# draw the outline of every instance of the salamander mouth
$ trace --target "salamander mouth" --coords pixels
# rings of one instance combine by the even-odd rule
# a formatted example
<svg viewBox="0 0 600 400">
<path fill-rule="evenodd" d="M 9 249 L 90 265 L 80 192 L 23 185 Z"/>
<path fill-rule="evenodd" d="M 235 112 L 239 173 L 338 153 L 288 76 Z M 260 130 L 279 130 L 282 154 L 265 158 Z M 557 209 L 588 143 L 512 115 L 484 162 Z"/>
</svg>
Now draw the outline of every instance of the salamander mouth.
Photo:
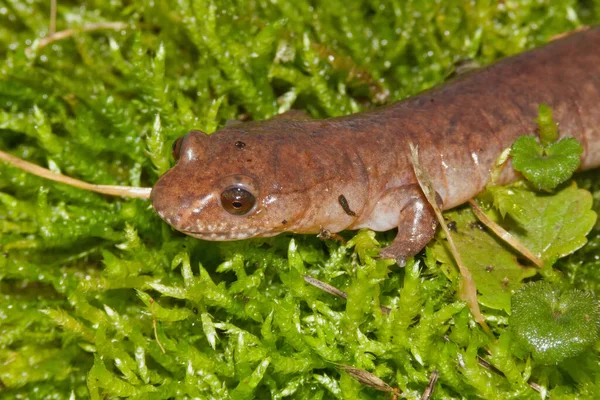
<svg viewBox="0 0 600 400">
<path fill-rule="evenodd" d="M 269 237 L 274 236 L 278 234 L 278 232 L 259 232 L 255 230 L 250 229 L 246 231 L 210 231 L 202 232 L 196 231 L 178 230 L 187 235 L 195 238 L 204 240 L 209 241 L 232 241 L 248 239 L 252 238 L 265 237 Z"/>
<path fill-rule="evenodd" d="M 181 224 L 183 218 L 179 215 L 167 215 L 160 209 L 156 212 L 165 222 L 178 231 L 194 238 L 210 241 L 231 241 L 247 239 L 255 237 L 269 237 L 278 234 L 270 231 L 265 232 L 255 228 L 248 228 L 244 229 L 239 227 L 234 227 L 235 229 L 227 230 L 228 226 L 225 224 L 219 224 L 198 226 L 187 224 Z"/>
</svg>

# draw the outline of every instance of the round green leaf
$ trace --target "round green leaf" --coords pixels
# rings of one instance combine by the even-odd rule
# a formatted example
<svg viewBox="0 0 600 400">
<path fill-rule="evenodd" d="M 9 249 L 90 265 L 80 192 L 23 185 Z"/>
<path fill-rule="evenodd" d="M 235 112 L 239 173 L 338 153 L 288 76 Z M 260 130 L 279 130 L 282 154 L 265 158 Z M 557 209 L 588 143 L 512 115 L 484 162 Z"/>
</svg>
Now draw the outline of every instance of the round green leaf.
<svg viewBox="0 0 600 400">
<path fill-rule="evenodd" d="M 556 364 L 567 358 L 577 356 L 594 344 L 598 337 L 600 322 L 600 314 L 596 300 L 591 293 L 572 289 L 567 291 L 546 282 L 537 282 L 525 286 L 515 293 L 512 299 L 512 312 L 509 323 L 517 341 L 522 347 L 532 353 L 534 359 L 541 364 Z"/>
<path fill-rule="evenodd" d="M 539 144 L 534 136 L 521 136 L 515 142 L 512 147 L 511 152 L 513 159 L 513 165 L 514 169 L 522 173 L 537 189 L 549 191 L 569 179 L 577 169 L 580 163 L 580 156 L 583 150 L 579 142 L 573 138 L 564 138 L 557 142 L 544 147 Z"/>
</svg>

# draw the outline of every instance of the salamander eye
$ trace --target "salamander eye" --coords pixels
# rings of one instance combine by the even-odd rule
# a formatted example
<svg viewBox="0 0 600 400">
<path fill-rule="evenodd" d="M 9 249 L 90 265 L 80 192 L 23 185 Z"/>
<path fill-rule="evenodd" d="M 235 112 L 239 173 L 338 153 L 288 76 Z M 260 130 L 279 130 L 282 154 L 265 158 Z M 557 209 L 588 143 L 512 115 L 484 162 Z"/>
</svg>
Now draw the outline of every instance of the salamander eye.
<svg viewBox="0 0 600 400">
<path fill-rule="evenodd" d="M 256 200 L 253 194 L 242 188 L 233 186 L 223 191 L 221 195 L 221 203 L 224 209 L 229 213 L 235 215 L 242 215 L 246 214 L 254 207 Z"/>
<path fill-rule="evenodd" d="M 172 155 L 175 160 L 179 160 L 181 147 L 184 137 L 181 137 L 179 138 L 173 142 L 172 149 Z"/>
</svg>

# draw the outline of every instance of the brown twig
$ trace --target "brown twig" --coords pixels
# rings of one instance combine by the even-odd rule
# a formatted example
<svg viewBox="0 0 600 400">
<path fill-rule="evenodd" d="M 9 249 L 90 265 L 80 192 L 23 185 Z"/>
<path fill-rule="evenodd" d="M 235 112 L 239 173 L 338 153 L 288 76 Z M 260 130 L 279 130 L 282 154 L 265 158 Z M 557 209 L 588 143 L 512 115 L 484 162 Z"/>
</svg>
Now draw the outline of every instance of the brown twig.
<svg viewBox="0 0 600 400">
<path fill-rule="evenodd" d="M 302 275 L 304 280 L 311 285 L 320 289 L 338 298 L 347 299 L 347 293 L 333 286 L 328 284 L 308 275 Z"/>
<path fill-rule="evenodd" d="M 347 299 L 348 296 L 347 293 L 333 286 L 319 280 L 313 277 L 306 275 L 302 275 L 304 280 L 308 283 L 338 298 Z M 391 308 L 384 306 L 380 306 L 381 311 L 385 314 L 389 315 L 391 311 Z"/>
<path fill-rule="evenodd" d="M 533 263 L 539 268 L 543 268 L 543 261 L 526 247 L 517 239 L 503 228 L 488 217 L 475 201 L 471 199 L 469 203 L 475 214 L 478 219 L 504 241 Z"/>
<path fill-rule="evenodd" d="M 549 42 L 554 41 L 571 35 L 580 32 L 587 30 L 591 27 L 590 26 L 584 25 L 583 25 L 571 31 L 561 33 L 550 37 Z"/>
<path fill-rule="evenodd" d="M 92 184 L 66 176 L 59 174 L 37 165 L 28 162 L 4 152 L 0 150 L 0 160 L 4 161 L 22 170 L 37 176 L 57 182 L 62 183 L 85 190 L 108 195 L 135 198 L 149 199 L 152 188 L 108 185 L 100 185 Z"/>
<path fill-rule="evenodd" d="M 50 0 L 50 11 L 49 32 L 49 36 L 51 36 L 55 34 L 56 28 L 56 24 L 57 4 L 57 0 Z"/>
<path fill-rule="evenodd" d="M 461 256 L 455 244 L 451 233 L 446 224 L 442 213 L 437 204 L 436 197 L 436 193 L 429 175 L 420 165 L 418 157 L 418 148 L 410 142 L 411 158 L 411 162 L 418 182 L 427 200 L 433 209 L 440 224 L 445 233 L 450 250 L 455 260 L 462 278 L 460 282 L 460 289 L 461 299 L 467 302 L 470 310 L 476 320 L 488 335 L 493 336 L 492 332 L 487 324 L 483 315 L 480 311 L 475 283 L 470 272 L 464 264 Z"/>
<path fill-rule="evenodd" d="M 437 381 L 439 377 L 439 373 L 436 369 L 431 373 L 428 385 L 422 395 L 421 400 L 429 400 L 433 394 L 435 387 Z"/>
<path fill-rule="evenodd" d="M 478 364 L 484 368 L 488 370 L 504 377 L 505 377 L 505 374 L 490 363 L 479 356 L 478 357 Z M 528 385 L 534 390 L 540 393 L 543 389 L 543 387 L 538 384 L 537 383 L 532 381 L 528 381 Z"/>
<path fill-rule="evenodd" d="M 373 374 L 365 370 L 346 365 L 339 364 L 338 366 L 356 380 L 363 385 L 383 392 L 392 393 L 396 393 L 398 390 L 392 387 L 380 378 Z"/>
<path fill-rule="evenodd" d="M 47 37 L 40 40 L 37 47 L 40 49 L 46 46 L 51 43 L 71 37 L 78 33 L 95 31 L 102 30 L 120 30 L 128 28 L 128 24 L 121 22 L 100 22 L 91 24 L 78 28 L 71 28 L 61 31 L 52 33 Z"/>
</svg>

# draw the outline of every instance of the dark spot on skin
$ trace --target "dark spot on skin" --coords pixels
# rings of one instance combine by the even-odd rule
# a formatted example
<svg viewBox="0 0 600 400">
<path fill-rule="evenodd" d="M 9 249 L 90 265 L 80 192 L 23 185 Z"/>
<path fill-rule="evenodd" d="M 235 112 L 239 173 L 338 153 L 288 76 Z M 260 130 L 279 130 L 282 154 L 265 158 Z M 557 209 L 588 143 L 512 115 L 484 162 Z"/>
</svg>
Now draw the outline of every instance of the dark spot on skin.
<svg viewBox="0 0 600 400">
<path fill-rule="evenodd" d="M 436 201 L 437 204 L 440 209 L 444 208 L 443 207 L 443 201 L 440 194 L 436 191 L 435 193 Z"/>
<path fill-rule="evenodd" d="M 347 215 L 354 217 L 356 216 L 356 213 L 350 209 L 348 202 L 344 195 L 340 195 L 338 198 L 338 200 L 344 211 Z"/>
<path fill-rule="evenodd" d="M 192 310 L 194 314 L 198 314 L 198 309 L 197 308 L 193 308 Z"/>
<path fill-rule="evenodd" d="M 455 221 L 450 221 L 447 225 L 448 229 L 454 232 L 458 231 L 457 230 L 457 226 Z"/>
<path fill-rule="evenodd" d="M 491 265 L 488 265 L 486 268 L 486 272 L 490 272 L 495 268 Z"/>
<path fill-rule="evenodd" d="M 433 103 L 435 102 L 434 98 L 430 98 L 430 102 Z"/>
<path fill-rule="evenodd" d="M 244 142 L 240 141 L 236 141 L 235 144 L 236 147 L 241 150 L 245 148 L 246 144 Z"/>
<path fill-rule="evenodd" d="M 482 224 L 478 221 L 473 221 L 475 222 L 470 223 L 470 225 L 469 225 L 471 229 L 478 229 L 484 231 L 485 229 L 484 225 Z"/>
<path fill-rule="evenodd" d="M 252 159 L 248 159 L 245 161 L 249 162 L 252 162 Z"/>
<path fill-rule="evenodd" d="M 280 222 L 284 225 L 287 224 L 288 221 L 284 219 L 285 220 L 283 220 Z"/>
<path fill-rule="evenodd" d="M 305 152 L 305 155 L 307 159 L 307 165 L 310 165 L 311 161 L 311 158 L 308 152 Z"/>
</svg>

